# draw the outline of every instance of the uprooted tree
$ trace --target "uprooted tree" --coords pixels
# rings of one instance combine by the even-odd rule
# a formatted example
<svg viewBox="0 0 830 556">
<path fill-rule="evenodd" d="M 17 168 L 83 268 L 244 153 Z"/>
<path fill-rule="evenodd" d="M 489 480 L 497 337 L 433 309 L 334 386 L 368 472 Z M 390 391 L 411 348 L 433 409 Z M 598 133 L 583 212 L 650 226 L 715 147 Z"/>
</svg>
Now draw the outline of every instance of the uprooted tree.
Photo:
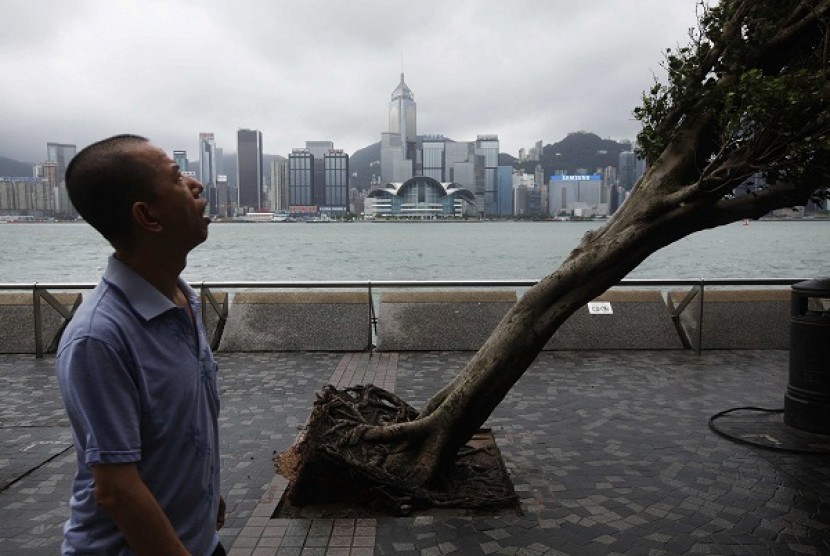
<svg viewBox="0 0 830 556">
<path fill-rule="evenodd" d="M 830 0 L 723 0 L 715 6 L 700 2 L 698 28 L 690 30 L 688 45 L 665 51 L 666 81 L 656 80 L 633 115 L 643 124 L 637 141 L 648 168 L 620 209 L 601 228 L 587 233 L 559 268 L 524 294 L 459 374 L 417 411 L 390 393 L 370 386 L 338 391 L 329 385 L 319 394 L 305 438 L 282 461 L 294 460 L 292 496 L 296 505 L 318 501 L 321 487 L 330 499 L 344 487 L 333 483 L 339 474 L 358 489 L 375 488 L 400 504 L 438 504 L 458 502 L 445 492 L 468 448 L 464 447 L 539 354 L 545 344 L 573 312 L 622 279 L 652 253 L 692 233 L 744 219 L 756 219 L 775 209 L 806 204 L 810 200 L 827 199 L 830 167 Z M 476 506 L 501 495 L 482 486 L 462 495 L 463 501 Z M 763 175 L 765 187 L 735 195 L 752 176 Z"/>
</svg>

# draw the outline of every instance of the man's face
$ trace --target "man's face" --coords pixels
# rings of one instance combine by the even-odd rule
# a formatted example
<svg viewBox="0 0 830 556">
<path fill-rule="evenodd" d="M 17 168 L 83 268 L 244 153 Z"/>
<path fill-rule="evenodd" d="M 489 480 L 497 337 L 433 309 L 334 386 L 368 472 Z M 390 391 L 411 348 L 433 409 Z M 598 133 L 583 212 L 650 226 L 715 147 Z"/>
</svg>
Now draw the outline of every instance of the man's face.
<svg viewBox="0 0 830 556">
<path fill-rule="evenodd" d="M 183 176 L 179 167 L 163 150 L 149 143 L 145 143 L 136 148 L 136 156 L 155 170 L 154 190 L 156 195 L 155 200 L 146 203 L 153 213 L 156 219 L 163 227 L 162 232 L 171 246 L 180 246 L 186 252 L 205 241 L 208 234 L 207 228 L 210 220 L 204 215 L 207 200 L 199 196 L 204 188 L 199 181 L 190 177 Z"/>
</svg>

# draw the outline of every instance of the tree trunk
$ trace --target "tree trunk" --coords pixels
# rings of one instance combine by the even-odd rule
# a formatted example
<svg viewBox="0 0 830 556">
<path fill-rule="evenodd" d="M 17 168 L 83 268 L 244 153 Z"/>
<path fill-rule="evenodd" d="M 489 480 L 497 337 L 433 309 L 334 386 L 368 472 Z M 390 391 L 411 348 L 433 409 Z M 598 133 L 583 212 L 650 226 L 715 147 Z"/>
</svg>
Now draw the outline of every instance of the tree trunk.
<svg viewBox="0 0 830 556">
<path fill-rule="evenodd" d="M 355 468 L 375 481 L 393 484 L 408 496 L 423 496 L 434 501 L 435 495 L 452 474 L 460 452 L 535 359 L 560 325 L 576 310 L 615 284 L 655 251 L 692 232 L 715 224 L 710 199 L 691 203 L 668 204 L 665 200 L 683 190 L 677 175 L 683 173 L 684 166 L 695 162 L 690 156 L 667 153 L 661 165 L 647 172 L 627 201 L 602 228 L 587 233 L 558 270 L 527 291 L 505 316 L 491 336 L 454 380 L 430 400 L 420 413 L 387 396 L 383 402 L 393 405 L 396 417 L 357 416 L 353 408 L 345 412 L 340 408 L 345 398 L 331 389 L 319 400 L 315 412 L 329 421 L 321 431 L 313 433 L 313 443 L 325 444 L 323 460 L 307 451 L 296 456 L 302 462 L 318 459 L 313 471 L 297 472 L 297 477 L 319 482 L 321 469 L 331 469 L 336 460 L 352 470 L 344 473 L 351 477 Z M 365 390 L 351 394 L 355 406 L 368 407 L 379 403 L 367 401 Z M 294 490 L 295 503 L 303 503 L 303 486 Z M 312 439 L 308 437 L 304 443 L 307 448 Z M 313 494 L 305 502 L 315 499 Z"/>
<path fill-rule="evenodd" d="M 716 181 L 699 158 L 701 144 L 709 135 L 712 118 L 704 115 L 687 124 L 654 165 L 643 176 L 623 205 L 603 227 L 589 232 L 556 271 L 528 290 L 504 317 L 490 337 L 453 381 L 432 397 L 419 413 L 388 393 L 378 394 L 380 402 L 368 400 L 374 394 L 361 391 L 343 397 L 332 388 L 315 404 L 313 435 L 294 454 L 301 463 L 295 475 L 294 503 L 304 503 L 303 484 L 319 484 L 322 475 L 337 467 L 342 480 L 354 486 L 356 473 L 369 481 L 359 486 L 382 485 L 394 503 L 416 499 L 427 505 L 445 502 L 445 487 L 459 471 L 459 458 L 468 443 L 540 353 L 546 343 L 571 314 L 621 280 L 654 252 L 691 233 L 746 218 L 757 218 L 772 209 L 805 199 L 804 188 L 791 191 L 802 196 L 796 199 L 780 188 L 737 199 L 722 198 L 752 172 L 747 166 L 727 160 L 713 171 L 721 175 Z M 478 493 L 463 495 L 471 505 L 484 505 L 489 499 L 507 496 L 480 486 Z M 380 418 L 363 410 L 387 404 L 388 414 Z M 339 409 L 345 400 L 354 406 L 344 412 Z"/>
<path fill-rule="evenodd" d="M 328 386 L 317 401 L 305 440 L 291 454 L 297 458 L 293 493 L 299 494 L 336 468 L 345 483 L 354 483 L 358 476 L 399 500 L 414 497 L 437 503 L 445 501 L 440 490 L 459 470 L 458 462 L 468 453 L 465 446 L 539 354 L 546 343 L 573 312 L 615 284 L 656 251 L 693 232 L 748 218 L 757 218 L 776 208 L 804 204 L 811 192 L 823 187 L 827 176 L 828 88 L 826 76 L 830 37 L 826 22 L 830 1 L 800 2 L 791 10 L 773 3 L 743 1 L 721 3 L 723 10 L 705 11 L 697 41 L 667 61 L 671 80 L 667 88 L 655 87 L 643 106 L 645 148 L 652 163 L 622 207 L 602 228 L 588 233 L 558 269 L 524 294 L 458 376 L 431 399 L 419 413 L 392 394 L 368 387 L 339 392 Z M 766 189 L 736 199 L 727 194 L 757 171 L 773 176 Z M 740 87 L 744 79 L 755 84 L 752 96 Z M 770 18 L 784 18 L 783 25 L 769 26 Z M 781 91 L 794 88 L 789 97 Z"/>
</svg>

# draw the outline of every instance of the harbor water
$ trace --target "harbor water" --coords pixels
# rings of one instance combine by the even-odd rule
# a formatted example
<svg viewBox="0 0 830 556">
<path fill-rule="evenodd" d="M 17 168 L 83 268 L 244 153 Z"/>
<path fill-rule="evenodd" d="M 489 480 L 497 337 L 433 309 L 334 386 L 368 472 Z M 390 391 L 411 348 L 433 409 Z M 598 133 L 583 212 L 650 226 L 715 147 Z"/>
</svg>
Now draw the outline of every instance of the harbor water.
<svg viewBox="0 0 830 556">
<path fill-rule="evenodd" d="M 195 281 L 440 280 L 529 280 L 541 278 L 555 270 L 588 230 L 601 226 L 602 222 L 519 222 L 373 223 L 212 223 L 209 240 L 191 253 L 184 278 Z M 830 221 L 789 221 L 740 222 L 689 236 L 652 255 L 627 277 L 632 278 L 722 279 L 727 278 L 809 278 L 830 276 Z M 0 283 L 97 282 L 112 248 L 86 223 L 0 224 Z"/>
</svg>

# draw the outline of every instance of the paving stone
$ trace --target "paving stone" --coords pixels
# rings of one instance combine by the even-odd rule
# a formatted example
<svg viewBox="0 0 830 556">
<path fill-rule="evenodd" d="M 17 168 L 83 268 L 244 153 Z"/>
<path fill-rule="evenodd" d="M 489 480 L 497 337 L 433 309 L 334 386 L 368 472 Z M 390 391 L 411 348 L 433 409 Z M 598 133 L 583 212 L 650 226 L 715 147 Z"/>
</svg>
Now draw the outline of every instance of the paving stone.
<svg viewBox="0 0 830 556">
<path fill-rule="evenodd" d="M 221 397 L 222 488 L 228 503 L 228 521 L 220 535 L 230 554 L 300 554 L 335 553 L 416 554 L 418 549 L 457 554 L 682 554 L 830 554 L 830 466 L 825 459 L 770 452 L 736 444 L 711 433 L 706 420 L 716 412 L 741 405 L 780 406 L 787 385 L 788 352 L 762 351 L 662 352 L 543 352 L 484 425 L 491 428 L 522 503 L 524 516 L 464 516 L 421 515 L 408 518 L 348 519 L 271 519 L 262 502 L 274 493 L 273 456 L 292 445 L 308 416 L 315 392 L 332 378 L 347 355 L 340 353 L 219 353 Z M 57 553 L 75 464 L 66 420 L 57 392 L 52 359 L 37 360 L 28 355 L 1 355 L 0 368 L 0 485 L 0 554 Z M 466 362 L 471 354 L 455 352 L 394 353 L 395 391 L 418 408 Z M 336 528 L 345 542 L 372 538 L 373 546 L 331 546 L 329 539 Z M 349 362 L 369 366 L 379 364 L 365 354 L 349 355 Z M 289 537 L 300 546 L 262 546 Z"/>
</svg>

